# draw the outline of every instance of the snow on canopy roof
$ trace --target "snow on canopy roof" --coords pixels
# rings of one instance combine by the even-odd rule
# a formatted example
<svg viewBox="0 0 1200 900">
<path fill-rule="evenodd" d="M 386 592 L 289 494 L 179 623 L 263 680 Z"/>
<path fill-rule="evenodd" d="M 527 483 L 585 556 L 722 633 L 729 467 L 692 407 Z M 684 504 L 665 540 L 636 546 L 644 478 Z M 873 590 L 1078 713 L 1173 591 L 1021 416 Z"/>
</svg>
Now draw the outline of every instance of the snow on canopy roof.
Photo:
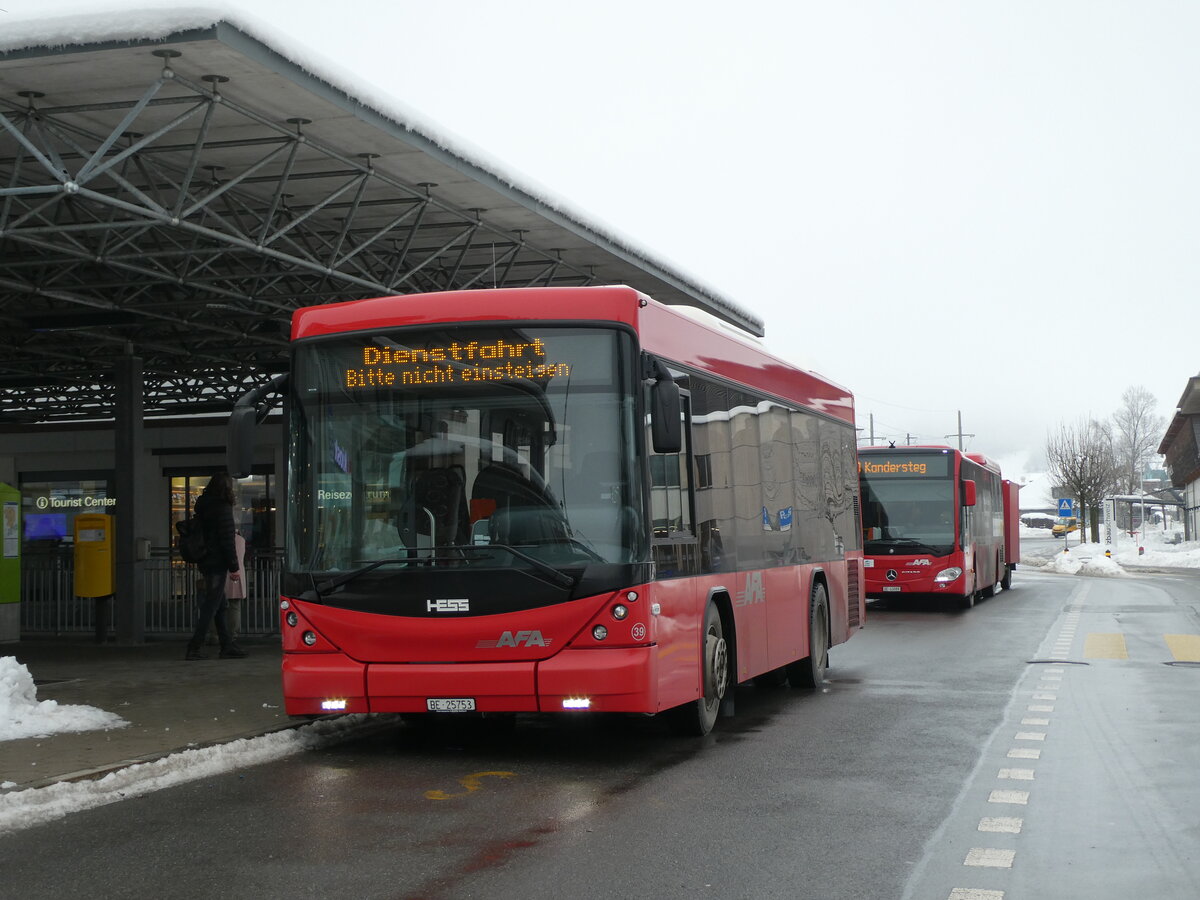
<svg viewBox="0 0 1200 900">
<path fill-rule="evenodd" d="M 37 57 L 83 48 L 93 49 L 158 41 L 182 42 L 192 38 L 237 39 L 229 30 L 248 36 L 317 80 L 442 151 L 471 170 L 468 174 L 480 181 L 497 180 L 517 201 L 653 279 L 647 283 L 633 284 L 665 303 L 701 307 L 759 337 L 764 333 L 761 320 L 716 291 L 701 284 L 670 261 L 647 252 L 612 226 L 581 214 L 554 193 L 489 156 L 486 151 L 437 125 L 383 88 L 359 81 L 354 72 L 310 47 L 273 29 L 269 22 L 231 4 L 219 3 L 183 8 L 132 8 L 118 0 L 92 0 L 71 13 L 63 6 L 55 16 L 5 15 L 0 41 L 0 60 Z M 629 283 L 637 280 L 624 275 L 617 280 Z"/>
</svg>

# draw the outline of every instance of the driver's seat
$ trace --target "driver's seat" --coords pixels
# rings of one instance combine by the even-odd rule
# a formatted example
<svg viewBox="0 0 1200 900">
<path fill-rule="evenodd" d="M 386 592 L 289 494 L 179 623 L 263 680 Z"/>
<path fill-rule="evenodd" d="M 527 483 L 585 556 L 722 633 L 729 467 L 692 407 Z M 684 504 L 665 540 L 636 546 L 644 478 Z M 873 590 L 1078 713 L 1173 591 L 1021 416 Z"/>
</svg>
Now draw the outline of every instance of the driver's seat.
<svg viewBox="0 0 1200 900">
<path fill-rule="evenodd" d="M 515 546 L 561 542 L 569 537 L 564 519 L 560 513 L 549 507 L 526 507 L 514 505 L 496 509 L 489 518 L 488 524 L 489 538 L 492 543 Z"/>
<path fill-rule="evenodd" d="M 409 548 L 420 546 L 418 535 L 427 535 L 434 546 L 459 545 L 466 543 L 469 527 L 465 490 L 465 478 L 461 466 L 430 469 L 417 473 L 411 483 L 407 500 L 402 508 L 398 528 L 402 542 Z M 431 524 L 434 531 L 431 535 Z"/>
</svg>

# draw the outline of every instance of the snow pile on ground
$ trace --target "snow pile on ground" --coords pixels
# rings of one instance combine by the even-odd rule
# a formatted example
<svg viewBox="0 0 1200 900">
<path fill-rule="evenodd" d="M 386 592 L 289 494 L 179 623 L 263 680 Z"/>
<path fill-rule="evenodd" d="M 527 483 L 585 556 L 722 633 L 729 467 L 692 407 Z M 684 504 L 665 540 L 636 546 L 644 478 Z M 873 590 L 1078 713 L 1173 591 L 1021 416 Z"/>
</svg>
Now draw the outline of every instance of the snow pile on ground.
<svg viewBox="0 0 1200 900">
<path fill-rule="evenodd" d="M 1171 543 L 1175 536 L 1168 532 L 1150 532 L 1138 541 L 1124 534 L 1118 535 L 1115 547 L 1107 547 L 1103 544 L 1077 544 L 1078 534 L 1067 536 L 1069 550 L 1064 553 L 1062 539 L 1054 539 L 1036 543 L 1022 542 L 1022 565 L 1047 572 L 1105 577 L 1120 577 L 1140 568 L 1200 568 L 1200 541 Z M 1105 556 L 1106 549 L 1111 550 L 1111 558 Z M 1139 542 L 1145 551 L 1139 554 Z"/>
<path fill-rule="evenodd" d="M 1077 574 L 1096 577 L 1129 577 L 1129 573 L 1114 559 L 1109 558 L 1103 555 L 1099 555 L 1082 560 Z M 1070 554 L 1061 554 L 1062 557 Z"/>
<path fill-rule="evenodd" d="M 344 740 L 352 733 L 361 730 L 371 717 L 364 715 L 349 715 L 320 721 L 298 728 L 177 753 L 155 761 L 131 766 L 111 773 L 95 781 L 61 782 L 42 788 L 0 793 L 0 835 L 58 819 L 76 811 L 98 807 L 243 767 L 276 760 L 307 749 L 315 749 Z M 387 724 L 389 717 L 376 717 L 371 724 Z"/>
<path fill-rule="evenodd" d="M 1145 552 L 1140 555 L 1134 541 L 1126 539 L 1121 541 L 1114 556 L 1121 563 L 1130 565 L 1156 567 L 1200 568 L 1200 541 L 1181 542 L 1177 544 L 1166 543 L 1162 536 L 1154 532 L 1145 536 L 1143 544 Z"/>
<path fill-rule="evenodd" d="M 1068 553 L 1057 553 L 1052 557 L 1050 561 L 1041 566 L 1042 570 L 1062 574 L 1073 575 L 1078 574 L 1083 565 L 1083 560 L 1077 557 L 1073 557 Z"/>
<path fill-rule="evenodd" d="M 55 700 L 37 701 L 34 681 L 26 666 L 18 662 L 15 657 L 0 657 L 0 741 L 46 736 L 56 733 L 114 729 L 129 726 L 128 722 L 117 715 L 94 707 L 82 705 L 61 705 Z"/>
</svg>

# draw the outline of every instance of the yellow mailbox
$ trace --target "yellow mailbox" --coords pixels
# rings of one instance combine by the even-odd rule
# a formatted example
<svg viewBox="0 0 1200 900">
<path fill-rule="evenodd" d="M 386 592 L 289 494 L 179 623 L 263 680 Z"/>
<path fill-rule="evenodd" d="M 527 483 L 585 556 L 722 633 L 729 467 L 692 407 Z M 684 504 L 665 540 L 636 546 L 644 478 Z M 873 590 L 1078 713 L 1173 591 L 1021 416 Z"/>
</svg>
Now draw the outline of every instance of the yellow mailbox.
<svg viewBox="0 0 1200 900">
<path fill-rule="evenodd" d="M 74 518 L 74 592 L 76 596 L 93 598 L 108 596 L 114 594 L 114 567 L 113 516 L 104 514 L 80 514 Z"/>
</svg>

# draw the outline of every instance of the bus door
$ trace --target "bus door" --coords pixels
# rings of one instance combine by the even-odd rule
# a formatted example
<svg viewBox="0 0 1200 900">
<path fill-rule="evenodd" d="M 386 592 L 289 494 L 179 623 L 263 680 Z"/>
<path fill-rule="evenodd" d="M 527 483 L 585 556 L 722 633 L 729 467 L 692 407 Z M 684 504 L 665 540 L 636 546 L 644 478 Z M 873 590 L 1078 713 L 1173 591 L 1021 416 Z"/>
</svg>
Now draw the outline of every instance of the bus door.
<svg viewBox="0 0 1200 900">
<path fill-rule="evenodd" d="M 694 525 L 694 503 L 692 479 L 692 442 L 690 430 L 690 399 L 684 391 L 681 397 L 682 447 L 678 453 L 656 453 L 648 433 L 651 540 L 651 550 L 656 572 L 652 600 L 661 607 L 656 622 L 660 664 L 659 678 L 660 704 L 663 708 L 695 698 L 701 675 L 698 651 L 706 598 L 700 595 L 702 588 L 696 576 L 699 571 L 699 546 Z"/>
<path fill-rule="evenodd" d="M 967 591 L 974 590 L 977 586 L 979 573 L 975 572 L 977 538 L 975 506 L 976 502 L 976 482 L 966 479 L 960 480 L 956 498 L 960 505 L 961 536 L 960 544 L 963 554 L 962 569 L 974 580 L 967 585 Z"/>
</svg>

